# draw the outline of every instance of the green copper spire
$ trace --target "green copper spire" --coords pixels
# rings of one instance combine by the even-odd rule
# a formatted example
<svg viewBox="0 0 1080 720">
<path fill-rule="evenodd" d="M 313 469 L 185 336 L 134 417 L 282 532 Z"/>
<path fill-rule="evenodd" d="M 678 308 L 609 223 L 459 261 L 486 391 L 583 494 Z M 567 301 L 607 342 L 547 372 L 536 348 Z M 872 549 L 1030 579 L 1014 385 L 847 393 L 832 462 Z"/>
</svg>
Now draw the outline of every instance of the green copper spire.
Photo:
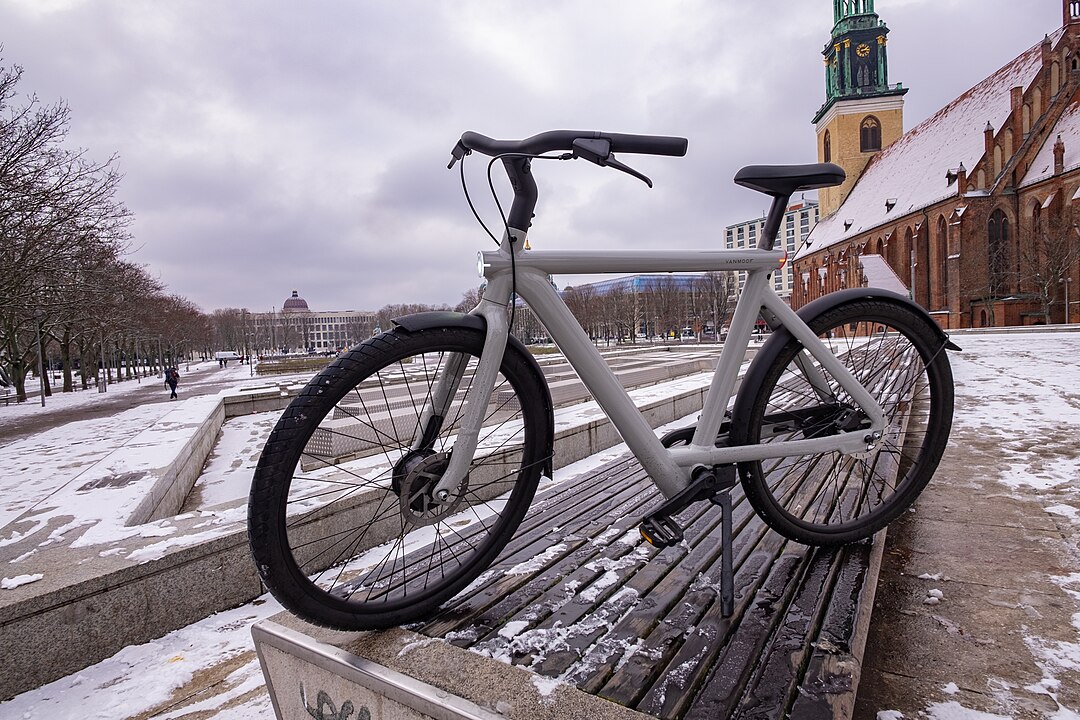
<svg viewBox="0 0 1080 720">
<path fill-rule="evenodd" d="M 834 24 L 838 24 L 842 19 L 856 15 L 874 15 L 874 0 L 834 0 Z"/>
<path fill-rule="evenodd" d="M 834 24 L 831 41 L 824 47 L 826 101 L 814 118 L 815 124 L 835 102 L 848 99 L 882 96 L 903 95 L 907 91 L 900 84 L 888 85 L 887 43 L 888 28 L 875 12 L 873 0 L 834 0 Z"/>
</svg>

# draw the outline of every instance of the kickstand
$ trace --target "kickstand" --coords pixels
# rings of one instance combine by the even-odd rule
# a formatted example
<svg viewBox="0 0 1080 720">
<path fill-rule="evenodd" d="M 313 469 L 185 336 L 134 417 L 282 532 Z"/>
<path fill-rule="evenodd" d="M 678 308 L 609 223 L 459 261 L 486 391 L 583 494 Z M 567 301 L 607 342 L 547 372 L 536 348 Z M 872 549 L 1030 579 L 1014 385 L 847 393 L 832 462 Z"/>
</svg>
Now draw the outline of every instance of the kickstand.
<svg viewBox="0 0 1080 720">
<path fill-rule="evenodd" d="M 721 609 L 722 617 L 728 618 L 734 614 L 734 581 L 732 543 L 732 504 L 729 492 L 723 491 L 714 496 L 710 501 L 720 507 L 722 516 L 721 529 L 722 556 L 721 561 Z"/>
</svg>

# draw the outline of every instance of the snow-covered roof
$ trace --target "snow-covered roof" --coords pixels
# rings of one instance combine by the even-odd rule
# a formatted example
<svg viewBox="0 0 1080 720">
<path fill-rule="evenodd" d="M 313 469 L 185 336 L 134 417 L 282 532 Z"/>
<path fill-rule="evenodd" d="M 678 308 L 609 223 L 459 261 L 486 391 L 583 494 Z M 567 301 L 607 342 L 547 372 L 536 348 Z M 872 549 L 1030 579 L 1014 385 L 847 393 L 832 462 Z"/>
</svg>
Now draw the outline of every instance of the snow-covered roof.
<svg viewBox="0 0 1080 720">
<path fill-rule="evenodd" d="M 861 234 L 946 198 L 957 194 L 957 187 L 945 178 L 962 164 L 969 169 L 973 168 L 985 153 L 984 129 L 988 122 L 996 130 L 1002 126 L 1011 112 L 1011 89 L 1018 86 L 1027 87 L 1035 77 L 1042 64 L 1040 41 L 1005 66 L 964 93 L 878 154 L 871 160 L 846 199 L 837 211 L 817 224 L 795 259 Z M 1056 42 L 1064 30 L 1059 29 L 1049 40 Z M 892 209 L 887 209 L 886 199 L 896 201 Z"/>
<path fill-rule="evenodd" d="M 859 255 L 859 262 L 863 272 L 867 287 L 881 288 L 893 291 L 903 295 L 909 295 L 909 290 L 892 269 L 884 258 L 876 254 Z"/>
<path fill-rule="evenodd" d="M 1065 109 L 1040 149 L 1020 185 L 1022 187 L 1034 184 L 1052 176 L 1054 167 L 1054 157 L 1053 148 L 1059 135 L 1063 140 L 1065 147 L 1064 165 L 1066 170 L 1080 166 L 1080 103 L 1075 102 Z"/>
</svg>

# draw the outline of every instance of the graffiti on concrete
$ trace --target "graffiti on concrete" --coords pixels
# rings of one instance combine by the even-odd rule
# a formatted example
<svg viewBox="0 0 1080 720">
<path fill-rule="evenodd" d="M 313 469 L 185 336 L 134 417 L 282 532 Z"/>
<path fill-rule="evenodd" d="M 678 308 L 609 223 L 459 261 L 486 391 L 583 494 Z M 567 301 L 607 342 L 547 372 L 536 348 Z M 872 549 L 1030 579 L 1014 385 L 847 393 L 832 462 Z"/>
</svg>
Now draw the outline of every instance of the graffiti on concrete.
<svg viewBox="0 0 1080 720">
<path fill-rule="evenodd" d="M 355 718 L 351 717 L 355 709 L 354 705 L 351 700 L 344 700 L 339 709 L 326 691 L 322 690 L 317 692 L 315 708 L 308 704 L 305 694 L 303 683 L 300 683 L 300 696 L 301 702 L 311 717 L 315 720 L 371 720 L 370 711 L 365 706 L 361 706 Z"/>
</svg>

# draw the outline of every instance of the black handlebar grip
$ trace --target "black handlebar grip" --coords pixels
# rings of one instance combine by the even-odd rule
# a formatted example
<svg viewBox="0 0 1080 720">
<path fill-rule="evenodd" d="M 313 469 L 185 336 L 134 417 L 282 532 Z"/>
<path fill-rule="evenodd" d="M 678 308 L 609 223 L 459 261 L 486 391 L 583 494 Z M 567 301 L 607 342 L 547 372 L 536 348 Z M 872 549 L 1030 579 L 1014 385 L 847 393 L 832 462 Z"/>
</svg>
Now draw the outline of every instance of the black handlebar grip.
<svg viewBox="0 0 1080 720">
<path fill-rule="evenodd" d="M 687 151 L 688 143 L 687 138 L 668 136 L 635 135 L 629 134 L 607 133 L 600 133 L 599 135 L 610 140 L 612 152 L 632 153 L 668 156 L 684 156 Z"/>
</svg>

